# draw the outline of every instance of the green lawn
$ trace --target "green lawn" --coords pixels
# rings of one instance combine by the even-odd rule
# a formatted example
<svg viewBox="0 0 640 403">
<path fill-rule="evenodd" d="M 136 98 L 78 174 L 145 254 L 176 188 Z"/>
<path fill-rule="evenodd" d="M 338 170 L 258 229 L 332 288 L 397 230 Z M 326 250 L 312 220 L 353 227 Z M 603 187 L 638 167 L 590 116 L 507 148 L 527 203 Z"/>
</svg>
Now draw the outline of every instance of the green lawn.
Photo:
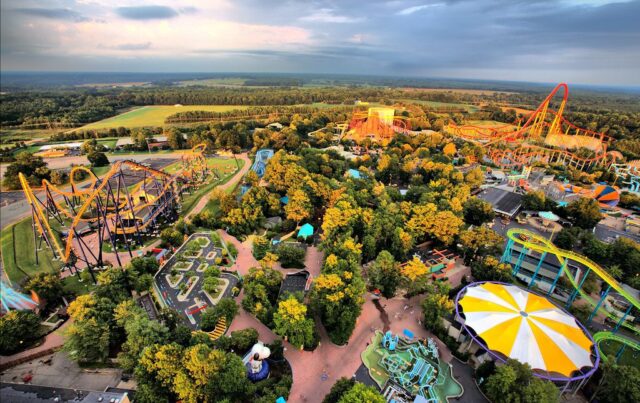
<svg viewBox="0 0 640 403">
<path fill-rule="evenodd" d="M 457 108 L 464 109 L 469 112 L 476 112 L 478 109 L 478 107 L 474 105 L 458 103 L 451 103 L 432 101 L 428 101 L 412 99 L 399 99 L 395 101 L 418 104 L 422 105 L 426 105 L 435 109 L 446 108 Z"/>
<path fill-rule="evenodd" d="M 77 143 L 75 142 L 83 143 L 87 140 L 67 140 L 69 141 L 51 142 L 42 142 L 38 144 L 31 145 L 27 147 L 22 149 L 16 150 L 16 152 L 27 151 L 31 153 L 35 153 L 39 151 L 43 145 L 50 145 L 70 143 Z M 102 138 L 97 140 L 98 144 L 101 144 L 108 147 L 110 151 L 115 148 L 118 138 L 114 137 L 109 138 Z"/>
<path fill-rule="evenodd" d="M 185 196 L 182 202 L 182 215 L 187 215 L 190 211 L 202 197 L 204 197 L 217 186 L 227 183 L 233 176 L 234 172 L 231 168 L 235 168 L 236 164 L 235 159 L 218 159 L 214 158 L 209 160 L 209 166 L 219 172 L 222 177 L 222 180 L 215 180 L 201 187 L 193 193 L 186 195 Z M 242 169 L 245 160 L 237 159 L 239 169 Z"/>
<path fill-rule="evenodd" d="M 12 282 L 21 283 L 29 276 L 35 275 L 40 272 L 58 272 L 62 264 L 58 261 L 54 262 L 52 253 L 44 243 L 42 249 L 38 251 L 39 259 L 39 264 L 36 264 L 34 253 L 35 246 L 31 223 L 31 218 L 27 218 L 12 225 L 8 226 L 2 230 L 0 238 L 3 264 L 4 269 L 9 278 Z M 14 241 L 15 243 L 15 256 L 14 253 Z"/>
<path fill-rule="evenodd" d="M 634 366 L 640 370 L 640 352 L 632 349 L 631 347 L 627 346 L 618 361 L 618 364 L 623 365 Z M 622 344 L 614 340 L 605 340 L 599 343 L 600 349 L 609 357 L 615 357 L 622 345 Z"/>
<path fill-rule="evenodd" d="M 86 125 L 75 130 L 93 130 L 123 127 L 130 128 L 156 126 L 164 126 L 165 119 L 169 116 L 180 112 L 195 111 L 204 111 L 223 112 L 233 110 L 240 110 L 247 109 L 247 106 L 237 105 L 187 105 L 181 106 L 156 105 L 152 106 L 147 106 L 128 111 L 116 116 Z"/>
</svg>

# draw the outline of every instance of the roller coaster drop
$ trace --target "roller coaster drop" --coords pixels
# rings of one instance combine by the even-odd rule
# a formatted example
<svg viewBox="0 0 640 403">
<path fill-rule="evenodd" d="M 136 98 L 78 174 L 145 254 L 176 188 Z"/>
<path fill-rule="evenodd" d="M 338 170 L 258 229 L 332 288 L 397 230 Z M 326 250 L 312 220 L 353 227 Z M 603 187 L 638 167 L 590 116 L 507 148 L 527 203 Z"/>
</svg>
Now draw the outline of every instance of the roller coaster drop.
<svg viewBox="0 0 640 403">
<path fill-rule="evenodd" d="M 203 153 L 205 146 L 201 143 L 182 157 L 182 169 L 173 175 L 129 160 L 115 162 L 103 178 L 98 178 L 88 168 L 76 167 L 71 170 L 70 191 L 62 190 L 44 179 L 41 188 L 31 188 L 24 175 L 20 174 L 21 185 L 31 209 L 32 225 L 36 247 L 35 256 L 38 263 L 38 251 L 44 242 L 52 252 L 55 259 L 61 260 L 66 268 L 77 272 L 79 262 L 82 267 L 88 267 L 93 277 L 93 267 L 103 267 L 107 263 L 103 258 L 103 247 L 106 241 L 111 245 L 118 266 L 123 266 L 118 251 L 118 244 L 123 243 L 130 257 L 133 257 L 131 244 L 142 245 L 143 236 L 158 228 L 159 219 L 173 220 L 177 217 L 180 195 L 206 180 L 210 173 Z M 80 185 L 74 179 L 79 170 L 89 174 L 89 184 Z M 86 232 L 96 232 L 97 244 L 93 246 L 82 237 Z M 70 222 L 66 232 L 54 230 L 51 220 L 55 220 L 55 226 L 63 228 Z M 64 248 L 58 236 L 64 240 Z"/>
<path fill-rule="evenodd" d="M 452 123 L 447 124 L 446 130 L 453 135 L 480 145 L 487 151 L 487 158 L 496 165 L 503 168 L 519 167 L 537 162 L 551 163 L 558 162 L 582 170 L 597 165 L 608 166 L 622 159 L 622 155 L 615 151 L 607 152 L 609 138 L 605 134 L 577 127 L 565 119 L 563 115 L 568 97 L 568 85 L 562 82 L 547 96 L 534 112 L 530 114 L 524 124 L 512 125 L 502 125 L 490 127 L 482 127 L 470 125 L 459 126 Z M 563 98 L 557 110 L 551 110 L 551 101 L 561 89 L 563 93 Z M 594 153 L 590 156 L 580 155 L 570 149 L 586 148 Z"/>
<path fill-rule="evenodd" d="M 552 294 L 561 276 L 566 276 L 573 289 L 566 302 L 566 308 L 570 308 L 579 295 L 594 308 L 585 324 L 589 325 L 599 311 L 616 324 L 612 332 L 602 331 L 594 334 L 594 340 L 599 349 L 601 341 L 612 340 L 622 344 L 622 346 L 616 355 L 616 361 L 620 356 L 627 345 L 636 351 L 640 351 L 640 343 L 618 334 L 618 330 L 623 327 L 636 335 L 640 335 L 640 330 L 633 324 L 626 321 L 632 309 L 636 308 L 636 315 L 640 310 L 640 302 L 623 288 L 608 272 L 586 257 L 573 252 L 558 248 L 548 240 L 528 230 L 513 228 L 507 231 L 508 242 L 501 262 L 508 262 L 512 256 L 514 244 L 518 244 L 520 248 L 519 256 L 512 269 L 514 277 L 520 270 L 525 256 L 530 250 L 539 255 L 539 260 L 528 286 L 532 287 L 535 283 L 543 262 L 548 254 L 554 254 L 560 263 L 561 267 L 550 288 L 547 295 Z M 612 288 L 628 303 L 628 307 L 621 317 L 607 310 L 603 305 Z M 583 289 L 583 285 L 586 279 L 591 273 L 599 278 L 607 287 L 598 300 L 594 300 Z M 577 262 L 586 267 L 586 272 L 579 278 L 569 270 L 569 261 Z M 606 360 L 606 355 L 601 351 L 601 357 Z"/>
</svg>

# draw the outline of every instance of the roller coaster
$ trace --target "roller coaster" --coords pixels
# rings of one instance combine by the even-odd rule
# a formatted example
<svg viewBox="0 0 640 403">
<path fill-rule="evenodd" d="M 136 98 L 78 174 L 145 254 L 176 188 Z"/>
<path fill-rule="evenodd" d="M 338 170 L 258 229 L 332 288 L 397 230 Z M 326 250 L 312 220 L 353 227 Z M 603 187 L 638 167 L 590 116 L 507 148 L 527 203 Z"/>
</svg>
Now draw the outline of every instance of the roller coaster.
<svg viewBox="0 0 640 403">
<path fill-rule="evenodd" d="M 623 327 L 636 335 L 640 335 L 640 330 L 633 324 L 626 321 L 633 308 L 640 313 L 640 302 L 620 285 L 607 271 L 591 260 L 582 255 L 556 247 L 552 242 L 537 234 L 523 229 L 513 228 L 507 231 L 508 242 L 501 262 L 507 262 L 512 254 L 513 244 L 517 244 L 521 247 L 517 261 L 513 266 L 513 275 L 517 275 L 525 256 L 528 251 L 537 252 L 540 256 L 539 261 L 529 283 L 529 287 L 533 286 L 544 261 L 548 254 L 554 255 L 560 263 L 561 267 L 548 292 L 550 296 L 561 276 L 566 276 L 573 289 L 566 302 L 566 309 L 572 306 L 578 295 L 594 307 L 587 321 L 587 326 L 598 312 L 616 324 L 612 332 L 602 331 L 595 334 L 593 338 L 601 352 L 600 343 L 605 340 L 613 340 L 622 344 L 623 346 L 616 356 L 617 360 L 626 345 L 637 351 L 640 351 L 640 343 L 617 334 L 618 330 Z M 604 307 L 604 302 L 612 289 L 616 291 L 628 304 L 626 311 L 620 317 Z M 584 281 L 592 273 L 608 286 L 597 301 L 583 290 Z M 569 270 L 569 261 L 577 262 L 586 267 L 586 272 L 580 278 Z M 606 359 L 604 352 L 601 356 Z"/>
<path fill-rule="evenodd" d="M 409 124 L 405 116 L 394 116 L 394 108 L 369 108 L 368 112 L 358 110 L 353 113 L 349 124 L 345 128 L 342 135 L 359 142 L 369 138 L 373 142 L 379 143 L 385 146 L 399 133 L 408 133 L 410 129 Z"/>
<path fill-rule="evenodd" d="M 621 159 L 620 153 L 606 151 L 610 138 L 603 133 L 577 127 L 566 119 L 563 114 L 568 98 L 568 86 L 564 82 L 555 87 L 534 112 L 528 115 L 524 124 L 510 125 L 501 125 L 484 127 L 471 125 L 460 125 L 450 122 L 444 130 L 455 136 L 480 145 L 487 151 L 487 158 L 496 165 L 503 168 L 519 167 L 537 162 L 548 163 L 560 163 L 582 170 L 598 165 L 607 167 Z M 551 109 L 552 98 L 561 90 L 563 94 L 562 100 L 556 111 Z"/>
<path fill-rule="evenodd" d="M 73 167 L 70 173 L 70 190 L 65 191 L 43 179 L 41 188 L 31 187 L 24 175 L 20 173 L 19 178 L 27 201 L 31 208 L 32 227 L 36 246 L 35 257 L 38 263 L 38 251 L 44 243 L 52 251 L 54 259 L 62 261 L 64 267 L 77 272 L 78 266 L 87 267 L 93 276 L 92 268 L 102 267 L 111 263 L 105 260 L 105 243 L 109 243 L 118 266 L 123 266 L 118 249 L 122 244 L 132 259 L 132 245 L 143 245 L 143 237 L 157 230 L 161 220 L 172 221 L 177 218 L 180 196 L 207 179 L 210 172 L 204 155 L 205 145 L 200 143 L 181 157 L 181 169 L 172 174 L 129 160 L 115 162 L 104 176 L 98 178 L 86 167 Z M 75 179 L 80 172 L 90 177 L 81 184 Z"/>
</svg>

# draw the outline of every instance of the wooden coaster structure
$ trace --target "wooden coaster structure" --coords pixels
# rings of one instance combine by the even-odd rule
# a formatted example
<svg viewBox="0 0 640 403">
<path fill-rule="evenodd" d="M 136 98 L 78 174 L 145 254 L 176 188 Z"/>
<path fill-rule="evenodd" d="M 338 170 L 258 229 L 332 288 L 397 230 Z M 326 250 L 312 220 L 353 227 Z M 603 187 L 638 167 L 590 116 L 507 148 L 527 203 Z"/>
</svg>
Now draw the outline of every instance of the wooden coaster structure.
<svg viewBox="0 0 640 403">
<path fill-rule="evenodd" d="M 486 150 L 486 157 L 496 165 L 502 168 L 517 168 L 537 162 L 548 163 L 560 163 L 581 170 L 585 170 L 597 165 L 608 166 L 620 158 L 619 153 L 606 151 L 610 140 L 606 134 L 577 127 L 562 116 L 568 99 L 568 87 L 565 82 L 556 86 L 535 111 L 528 115 L 524 124 L 518 122 L 517 126 L 504 124 L 492 126 L 457 125 L 451 121 L 444 129 L 455 136 L 480 145 Z M 562 90 L 562 99 L 556 110 L 552 109 L 552 99 Z"/>
</svg>

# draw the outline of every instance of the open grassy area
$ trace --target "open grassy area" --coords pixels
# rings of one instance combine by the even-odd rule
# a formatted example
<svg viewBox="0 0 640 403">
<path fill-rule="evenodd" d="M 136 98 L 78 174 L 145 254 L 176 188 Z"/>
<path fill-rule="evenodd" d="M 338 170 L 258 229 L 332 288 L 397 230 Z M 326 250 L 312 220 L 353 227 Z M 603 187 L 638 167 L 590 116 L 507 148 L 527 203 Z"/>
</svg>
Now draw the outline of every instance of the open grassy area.
<svg viewBox="0 0 640 403">
<path fill-rule="evenodd" d="M 70 141 L 52 142 L 43 142 L 38 144 L 34 144 L 22 149 L 16 151 L 16 152 L 27 151 L 31 153 L 35 153 L 39 151 L 43 145 L 49 145 L 71 143 L 83 143 L 87 140 L 68 140 Z M 97 140 L 98 144 L 104 145 L 110 149 L 108 150 L 113 150 L 115 147 L 118 139 L 115 136 L 110 138 L 102 138 Z"/>
<path fill-rule="evenodd" d="M 215 187 L 228 182 L 232 178 L 235 171 L 231 170 L 236 166 L 236 161 L 233 159 L 209 159 L 209 166 L 219 172 L 222 178 L 219 180 L 215 180 L 197 189 L 194 193 L 186 195 L 185 196 L 182 202 L 182 214 L 185 215 L 189 213 L 200 199 L 212 191 Z M 244 160 L 238 159 L 237 162 L 240 170 L 244 165 Z"/>
<path fill-rule="evenodd" d="M 148 106 L 135 109 L 116 116 L 86 125 L 76 130 L 93 130 L 123 127 L 129 128 L 157 126 L 164 126 L 165 119 L 169 116 L 180 112 L 195 111 L 204 111 L 223 112 L 233 110 L 242 110 L 247 108 L 247 106 L 235 105 L 186 105 L 180 106 L 158 105 Z"/>
<path fill-rule="evenodd" d="M 640 369 L 640 352 L 633 350 L 631 347 L 627 346 L 618 360 L 618 364 L 621 365 L 635 366 L 636 368 Z M 614 340 L 605 340 L 600 342 L 599 346 L 608 357 L 615 357 L 619 351 L 622 346 L 622 344 Z"/>
<path fill-rule="evenodd" d="M 198 79 L 179 81 L 178 86 L 182 87 L 195 86 L 218 87 L 242 87 L 247 80 L 243 78 L 226 77 L 224 78 Z"/>
<path fill-rule="evenodd" d="M 476 112 L 478 109 L 478 107 L 474 105 L 458 103 L 451 103 L 432 101 L 428 101 L 412 99 L 397 99 L 398 102 L 412 103 L 421 105 L 425 105 L 437 110 L 440 109 L 450 108 L 463 109 L 469 112 Z"/>
<path fill-rule="evenodd" d="M 39 251 L 39 264 L 36 264 L 34 254 L 35 246 L 31 223 L 31 218 L 27 218 L 18 222 L 3 229 L 0 236 L 3 265 L 5 271 L 10 280 L 20 284 L 29 276 L 35 275 L 40 272 L 57 272 L 61 266 L 60 262 L 53 261 L 53 256 L 46 245 Z M 15 254 L 14 251 L 14 242 L 15 244 Z"/>
</svg>

